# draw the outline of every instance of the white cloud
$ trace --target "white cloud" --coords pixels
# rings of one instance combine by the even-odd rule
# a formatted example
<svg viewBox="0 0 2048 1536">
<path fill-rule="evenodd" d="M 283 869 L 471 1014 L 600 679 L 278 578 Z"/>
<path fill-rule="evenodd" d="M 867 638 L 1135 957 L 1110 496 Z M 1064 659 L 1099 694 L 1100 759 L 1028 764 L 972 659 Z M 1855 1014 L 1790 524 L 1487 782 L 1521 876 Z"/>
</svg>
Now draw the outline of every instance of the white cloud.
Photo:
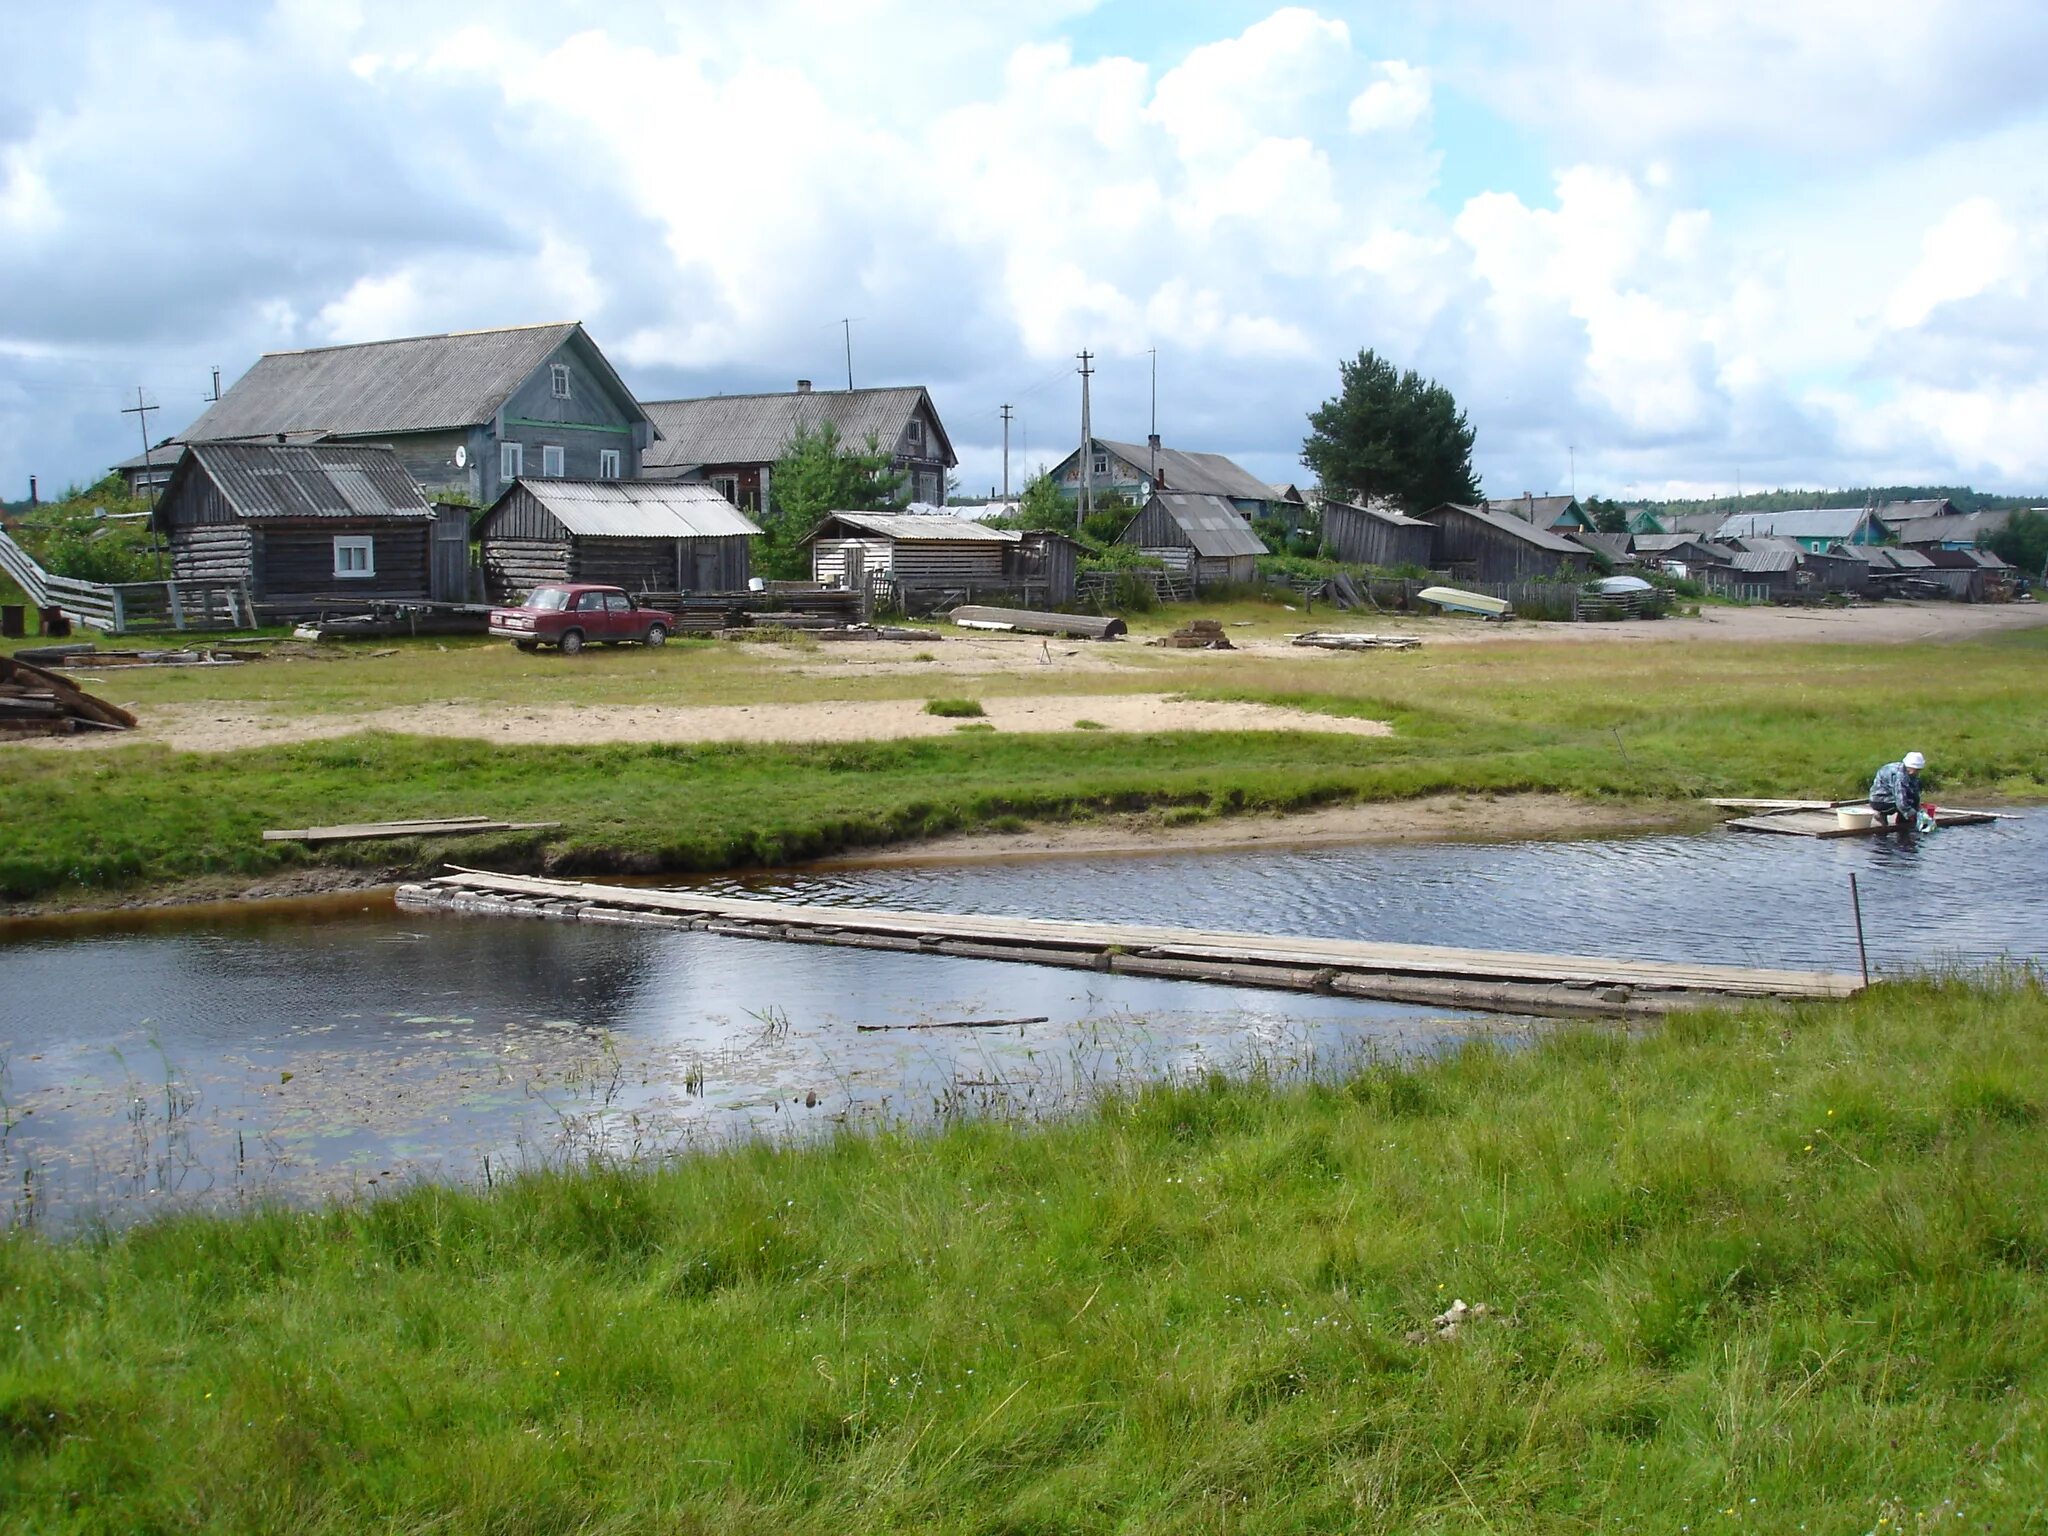
<svg viewBox="0 0 2048 1536">
<path fill-rule="evenodd" d="M 1886 321 L 1896 328 L 1920 326 L 1938 306 L 1973 297 L 2016 275 L 2022 237 L 1991 198 L 1974 197 L 1957 204 L 1923 236 L 1921 261 L 1894 290 L 1886 309 Z"/>
<path fill-rule="evenodd" d="M 1353 133 L 1405 132 L 1420 126 L 1431 113 L 1431 72 L 1397 59 L 1376 65 L 1379 77 L 1349 103 L 1348 122 Z"/>
</svg>

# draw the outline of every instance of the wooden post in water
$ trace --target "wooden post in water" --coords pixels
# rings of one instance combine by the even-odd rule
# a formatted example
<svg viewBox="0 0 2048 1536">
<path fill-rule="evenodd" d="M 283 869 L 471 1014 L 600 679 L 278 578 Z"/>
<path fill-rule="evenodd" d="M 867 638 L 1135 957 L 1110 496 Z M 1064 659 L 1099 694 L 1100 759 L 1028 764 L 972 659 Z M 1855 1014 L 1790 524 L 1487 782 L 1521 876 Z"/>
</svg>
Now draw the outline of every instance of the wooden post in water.
<svg viewBox="0 0 2048 1536">
<path fill-rule="evenodd" d="M 1867 988 L 1869 984 L 1869 971 L 1864 930 L 1860 906 L 1860 896 L 1856 873 L 1850 872 L 1849 879 L 1863 983 Z"/>
</svg>

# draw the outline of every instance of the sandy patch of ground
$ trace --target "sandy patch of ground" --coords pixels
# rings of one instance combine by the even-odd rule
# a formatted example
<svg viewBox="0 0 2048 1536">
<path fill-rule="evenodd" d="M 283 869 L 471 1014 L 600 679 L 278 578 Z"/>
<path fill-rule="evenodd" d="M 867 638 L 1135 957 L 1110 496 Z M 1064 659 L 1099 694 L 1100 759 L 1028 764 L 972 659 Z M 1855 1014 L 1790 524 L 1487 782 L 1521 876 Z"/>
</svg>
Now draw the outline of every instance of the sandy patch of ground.
<svg viewBox="0 0 2048 1536">
<path fill-rule="evenodd" d="M 152 708 L 137 731 L 39 739 L 37 744 L 58 750 L 89 750 L 141 739 L 191 751 L 221 751 L 349 735 L 368 730 L 478 739 L 505 744 L 555 744 L 575 742 L 820 742 L 950 736 L 970 722 L 925 714 L 920 699 L 690 707 L 608 705 L 488 707 L 441 703 L 349 714 L 280 716 L 264 711 L 208 705 L 163 705 Z M 1248 702 L 1200 702 L 1163 694 L 1075 695 L 1048 697 L 997 697 L 984 700 L 987 725 L 1013 733 L 1066 731 L 1085 719 L 1111 732 L 1293 730 L 1361 736 L 1387 736 L 1390 725 Z"/>
<path fill-rule="evenodd" d="M 1161 812 L 1114 816 L 1082 822 L 1039 824 L 1017 833 L 971 832 L 850 853 L 820 862 L 823 867 L 891 865 L 1114 853 L 1127 854 L 1192 849 L 1281 848 L 1331 844 L 1558 838 L 1693 828 L 1711 825 L 1717 813 L 1696 804 L 1605 804 L 1550 793 L 1506 796 L 1444 795 L 1404 801 L 1343 804 L 1287 815 L 1251 815 L 1173 824 Z"/>
</svg>

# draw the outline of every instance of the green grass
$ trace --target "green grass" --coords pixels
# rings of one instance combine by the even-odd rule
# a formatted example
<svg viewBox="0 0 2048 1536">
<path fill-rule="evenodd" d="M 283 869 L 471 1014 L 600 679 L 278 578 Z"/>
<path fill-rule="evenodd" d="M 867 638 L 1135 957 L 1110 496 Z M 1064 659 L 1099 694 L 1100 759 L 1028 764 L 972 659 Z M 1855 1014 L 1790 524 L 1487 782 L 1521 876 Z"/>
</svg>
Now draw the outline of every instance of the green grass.
<svg viewBox="0 0 2048 1536">
<path fill-rule="evenodd" d="M 1562 791 L 1590 797 L 1667 802 L 1714 794 L 1848 796 L 1863 790 L 1874 767 L 1914 747 L 1930 754 L 1930 798 L 2025 798 L 2048 794 L 2048 715 L 2039 692 L 2048 630 L 1971 643 L 1888 647 L 1504 645 L 1391 654 L 1317 664 L 1248 658 L 1222 672 L 1167 662 L 1128 674 L 1139 689 L 1193 683 L 1198 697 L 1243 698 L 1392 721 L 1395 735 L 1369 739 L 1302 733 L 964 733 L 948 739 L 829 745 L 669 745 L 517 746 L 372 734 L 211 757 L 141 744 L 78 752 L 14 749 L 0 754 L 0 900 L 260 873 L 316 856 L 259 840 L 265 827 L 467 813 L 564 823 L 538 840 L 362 845 L 319 854 L 320 860 L 429 868 L 441 858 L 574 873 L 689 871 L 781 862 L 868 844 L 983 825 L 1001 815 L 1056 819 L 1158 807 L 1226 814 L 1453 792 Z M 669 659 L 622 652 L 590 658 L 599 677 Z M 1087 672 L 1056 685 L 1110 692 L 1122 677 Z M 849 695 L 876 684 L 921 682 L 915 674 L 893 679 L 823 679 Z M 273 667 L 321 688 L 328 666 Z M 503 647 L 497 661 L 522 672 L 535 662 Z M 454 652 L 454 676 L 492 660 Z M 434 686 L 435 667 L 416 656 L 413 670 Z"/>
<path fill-rule="evenodd" d="M 756 1146 L 641 1173 L 603 1167 L 527 1178 L 491 1194 L 430 1188 L 331 1212 L 172 1220 L 102 1241 L 0 1243 L 0 1528 L 26 1531 L 867 1532 L 1438 1532 L 2039 1530 L 2048 1501 L 2048 1131 L 2048 998 L 2035 978 L 1974 985 L 1887 984 L 1851 1004 L 1684 1016 L 1640 1040 L 1594 1027 L 1303 1088 L 1218 1080 L 1130 1090 L 1067 1122 L 845 1139 L 809 1150 Z M 1496 1312 L 1451 1342 L 1409 1343 L 1455 1297 Z"/>
<path fill-rule="evenodd" d="M 981 700 L 969 698 L 934 698 L 926 701 L 923 707 L 923 712 L 930 715 L 947 718 L 980 718 L 986 713 Z"/>
</svg>

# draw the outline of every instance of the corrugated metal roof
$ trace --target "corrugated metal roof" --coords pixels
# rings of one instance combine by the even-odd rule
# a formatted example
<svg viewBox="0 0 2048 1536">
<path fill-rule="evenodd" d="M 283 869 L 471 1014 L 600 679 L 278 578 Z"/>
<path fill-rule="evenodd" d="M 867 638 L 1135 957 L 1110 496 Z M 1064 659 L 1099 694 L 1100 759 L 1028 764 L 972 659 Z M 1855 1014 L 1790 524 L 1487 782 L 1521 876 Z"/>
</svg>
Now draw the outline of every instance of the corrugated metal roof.
<svg viewBox="0 0 2048 1536">
<path fill-rule="evenodd" d="M 1334 507 L 1362 514 L 1392 526 L 1403 527 L 1429 527 L 1434 526 L 1422 520 L 1410 517 L 1387 505 L 1364 505 L 1332 500 L 1325 503 L 1325 507 Z"/>
<path fill-rule="evenodd" d="M 1898 569 L 1933 569 L 1933 561 L 1922 551 L 1900 548 L 1886 548 L 1884 552 L 1893 566 Z"/>
<path fill-rule="evenodd" d="M 779 457 L 800 428 L 815 431 L 828 422 L 835 427 L 842 445 L 861 448 L 872 435 L 882 448 L 892 453 L 920 403 L 930 406 L 928 392 L 919 385 L 842 391 L 819 391 L 719 396 L 645 403 L 661 437 L 642 456 L 650 471 L 704 465 L 771 463 Z M 958 462 L 942 425 L 938 427 L 939 447 L 948 466 Z M 931 421 L 938 423 L 936 408 L 930 408 Z"/>
<path fill-rule="evenodd" d="M 1575 510 L 1575 497 L 1547 495 L 1543 496 L 1529 496 L 1507 499 L 1491 499 L 1484 503 L 1487 511 L 1511 515 L 1544 528 L 1551 528 L 1559 518 L 1569 511 Z"/>
<path fill-rule="evenodd" d="M 544 506 L 573 536 L 604 538 L 703 538 L 759 535 L 763 531 L 712 486 L 699 483 L 534 478 L 515 482 Z"/>
<path fill-rule="evenodd" d="M 1147 504 L 1157 503 L 1183 531 L 1197 554 L 1207 559 L 1268 554 L 1267 548 L 1247 524 L 1242 513 L 1225 497 L 1160 491 L 1152 496 Z"/>
<path fill-rule="evenodd" d="M 1584 548 L 1563 537 L 1528 522 L 1517 516 L 1489 511 L 1484 507 L 1461 504 L 1446 504 L 1424 513 L 1425 520 L 1433 521 L 1446 510 L 1463 512 L 1502 532 L 1547 551 L 1584 558 L 1588 554 Z"/>
<path fill-rule="evenodd" d="M 971 519 L 941 515 L 836 511 L 829 513 L 810 538 L 824 536 L 834 521 L 860 533 L 868 533 L 904 542 L 955 542 L 966 541 L 1016 543 L 1022 537 L 1017 531 L 992 528 Z"/>
<path fill-rule="evenodd" d="M 2002 531 L 2010 523 L 2010 510 L 1988 510 L 1964 515 L 1923 517 L 1887 524 L 1895 529 L 1902 544 L 1909 545 L 1950 542 L 1975 543 L 1984 536 Z"/>
<path fill-rule="evenodd" d="M 1773 573 L 1797 569 L 1801 558 L 1795 551 L 1778 548 L 1739 551 L 1731 562 L 1735 570 L 1752 573 Z"/>
<path fill-rule="evenodd" d="M 181 436 L 187 441 L 267 438 L 280 432 L 354 435 L 467 427 L 491 421 L 502 404 L 561 344 L 582 330 L 578 323 L 552 324 L 427 336 L 265 355 Z"/>
<path fill-rule="evenodd" d="M 371 518 L 430 519 L 435 515 L 401 461 L 389 448 L 360 445 L 292 445 L 229 443 L 193 444 L 165 496 L 167 503 L 191 473 L 205 472 L 240 517 L 257 520 L 285 518 Z"/>
<path fill-rule="evenodd" d="M 1157 453 L 1157 467 L 1168 491 L 1264 501 L 1274 499 L 1273 489 L 1221 454 L 1185 451 L 1162 446 Z M 1152 451 L 1148 446 L 1097 438 L 1095 442 L 1142 470 L 1152 462 Z"/>
<path fill-rule="evenodd" d="M 1639 554 L 1662 554 L 1681 547 L 1688 546 L 1705 549 L 1705 545 L 1698 535 L 1684 534 L 1664 534 L 1650 535 L 1640 534 L 1633 536 L 1631 543 L 1634 551 Z"/>
<path fill-rule="evenodd" d="M 1714 531 L 1713 537 L 1720 539 L 1772 536 L 1853 540 L 1870 514 L 1866 507 L 1793 509 L 1784 511 L 1739 514 L 1726 518 Z"/>
</svg>

